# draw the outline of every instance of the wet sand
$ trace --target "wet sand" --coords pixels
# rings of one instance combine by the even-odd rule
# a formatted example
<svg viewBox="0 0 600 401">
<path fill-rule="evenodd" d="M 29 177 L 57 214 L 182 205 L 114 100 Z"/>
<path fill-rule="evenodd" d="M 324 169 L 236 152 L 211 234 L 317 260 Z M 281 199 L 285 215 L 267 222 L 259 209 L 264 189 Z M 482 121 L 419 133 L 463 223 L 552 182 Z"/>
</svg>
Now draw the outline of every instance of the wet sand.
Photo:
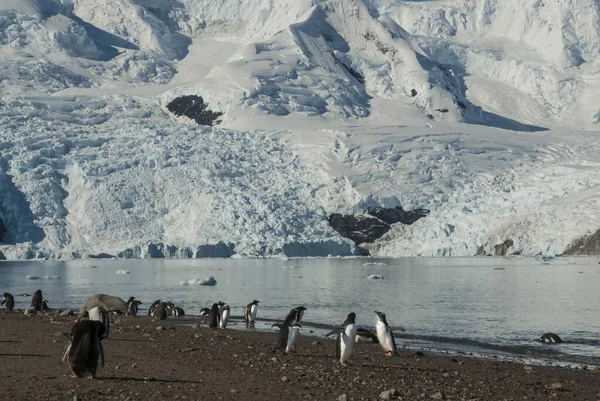
<svg viewBox="0 0 600 401">
<path fill-rule="evenodd" d="M 72 400 L 75 394 L 82 400 L 240 400 L 246 401 L 281 400 L 379 400 L 382 392 L 392 389 L 397 390 L 393 399 L 406 400 L 578 400 L 600 400 L 600 374 L 599 370 L 550 366 L 534 366 L 505 361 L 427 354 L 418 357 L 414 351 L 400 351 L 401 356 L 386 357 L 378 344 L 356 343 L 350 366 L 343 366 L 334 360 L 335 341 L 301 335 L 292 354 L 272 353 L 278 333 L 234 330 L 210 330 L 204 323 L 197 327 L 173 325 L 175 319 L 170 318 L 164 323 L 153 322 L 147 318 L 117 317 L 111 327 L 110 338 L 104 341 L 106 366 L 98 369 L 97 379 L 73 379 L 67 362 L 61 365 L 60 358 L 67 338 L 61 333 L 69 333 L 76 316 L 64 317 L 51 313 L 31 317 L 2 311 L 0 315 L 0 374 L 2 386 L 0 400 Z"/>
</svg>

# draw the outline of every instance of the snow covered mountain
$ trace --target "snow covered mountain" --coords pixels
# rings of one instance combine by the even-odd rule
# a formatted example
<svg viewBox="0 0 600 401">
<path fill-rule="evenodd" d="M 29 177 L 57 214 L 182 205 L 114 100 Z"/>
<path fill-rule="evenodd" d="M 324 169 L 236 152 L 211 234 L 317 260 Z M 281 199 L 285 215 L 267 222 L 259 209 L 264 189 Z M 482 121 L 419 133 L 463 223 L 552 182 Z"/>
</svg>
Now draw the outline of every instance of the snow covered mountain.
<svg viewBox="0 0 600 401">
<path fill-rule="evenodd" d="M 363 253 L 384 256 L 472 256 L 481 249 L 493 254 L 495 246 L 510 238 L 514 245 L 508 252 L 554 255 L 564 252 L 573 242 L 600 229 L 600 4 L 594 0 L 476 0 L 399 1 L 383 0 L 251 0 L 1 0 L 0 15 L 0 255 L 10 259 L 104 256 L 135 257 L 324 256 Z M 430 210 L 413 224 L 389 223 L 378 237 L 361 245 L 341 236 L 329 223 L 332 213 L 363 219 L 373 207 L 394 208 Z M 220 116 L 211 126 L 199 126 L 191 119 L 171 113 L 170 102 L 183 96 L 201 96 L 207 109 Z"/>
</svg>

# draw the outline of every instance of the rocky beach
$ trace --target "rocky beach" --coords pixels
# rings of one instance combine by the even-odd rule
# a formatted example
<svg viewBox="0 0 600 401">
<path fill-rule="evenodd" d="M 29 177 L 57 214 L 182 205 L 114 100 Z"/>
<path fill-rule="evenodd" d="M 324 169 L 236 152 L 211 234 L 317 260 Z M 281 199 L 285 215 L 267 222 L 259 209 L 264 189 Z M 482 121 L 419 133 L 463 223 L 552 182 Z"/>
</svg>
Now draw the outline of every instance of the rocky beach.
<svg viewBox="0 0 600 401">
<path fill-rule="evenodd" d="M 284 400 L 509 400 L 600 400 L 600 372 L 595 368 L 530 365 L 508 361 L 400 350 L 400 356 L 386 357 L 378 344 L 357 343 L 349 366 L 342 366 L 335 359 L 335 341 L 311 335 L 305 329 L 297 342 L 293 353 L 273 352 L 278 333 L 247 330 L 211 330 L 198 320 L 185 319 L 186 325 L 179 325 L 180 319 L 170 319 L 157 323 L 146 317 L 117 317 L 111 326 L 110 337 L 103 341 L 106 359 L 105 368 L 99 368 L 96 379 L 72 379 L 68 363 L 59 361 L 66 342 L 66 337 L 77 317 L 60 315 L 53 312 L 31 316 L 3 311 L 0 315 L 0 371 L 3 387 L 0 398 L 4 400 L 71 400 L 76 396 L 81 400 Z"/>
</svg>

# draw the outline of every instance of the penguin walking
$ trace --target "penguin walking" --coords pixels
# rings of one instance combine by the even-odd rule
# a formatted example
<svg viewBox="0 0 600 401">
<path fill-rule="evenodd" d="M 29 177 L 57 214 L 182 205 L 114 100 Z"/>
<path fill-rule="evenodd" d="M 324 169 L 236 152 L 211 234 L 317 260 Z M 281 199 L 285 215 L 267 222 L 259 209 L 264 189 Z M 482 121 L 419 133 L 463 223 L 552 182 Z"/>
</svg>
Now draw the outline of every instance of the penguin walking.
<svg viewBox="0 0 600 401">
<path fill-rule="evenodd" d="M 211 308 L 210 312 L 209 313 L 209 328 L 214 329 L 218 327 L 219 325 L 220 318 L 219 309 L 220 309 L 218 303 L 214 303 Z"/>
<path fill-rule="evenodd" d="M 168 310 L 167 303 L 165 302 L 159 302 L 152 311 L 152 316 L 155 321 L 165 320 L 167 318 L 168 314 Z"/>
<path fill-rule="evenodd" d="M 306 307 L 302 306 L 297 306 L 299 307 L 294 308 L 290 311 L 286 317 L 286 319 L 291 316 L 294 315 L 295 317 L 294 322 L 296 323 L 300 323 L 303 317 Z"/>
<path fill-rule="evenodd" d="M 148 310 L 148 316 L 153 316 L 153 313 L 158 304 L 162 302 L 161 299 L 157 299 L 157 300 L 153 302 L 150 306 Z"/>
<path fill-rule="evenodd" d="M 296 307 L 289 312 L 284 321 L 280 326 L 276 324 L 272 326 L 280 327 L 278 338 L 278 342 L 275 349 L 281 349 L 287 353 L 291 348 L 298 334 L 298 330 L 301 326 L 298 322 L 298 315 L 299 311 Z"/>
<path fill-rule="evenodd" d="M 539 339 L 540 342 L 547 343 L 562 343 L 563 341 L 557 334 L 551 333 L 544 333 Z"/>
<path fill-rule="evenodd" d="M 356 321 L 356 314 L 353 312 L 348 314 L 346 319 L 343 324 L 341 332 L 338 336 L 336 343 L 336 357 L 340 362 L 344 367 L 350 358 L 353 348 L 354 342 L 356 341 L 357 329 L 355 319 Z"/>
<path fill-rule="evenodd" d="M 5 306 L 8 311 L 12 312 L 14 308 L 14 296 L 9 293 L 5 293 L 4 292 L 2 302 L 1 300 L 0 305 L 2 305 L 6 304 L 6 306 Z"/>
<path fill-rule="evenodd" d="M 230 306 L 226 304 L 222 307 L 222 312 L 220 321 L 219 326 L 221 329 L 225 329 L 227 326 L 230 316 Z"/>
<path fill-rule="evenodd" d="M 110 320 L 108 314 L 104 308 L 100 307 L 94 307 L 88 311 L 88 316 L 91 321 L 97 321 L 101 322 L 104 326 L 104 330 L 103 339 L 107 339 L 109 335 L 110 324 Z"/>
<path fill-rule="evenodd" d="M 79 320 L 72 328 L 70 338 L 68 344 L 62 357 L 62 362 L 68 355 L 69 364 L 74 377 L 81 378 L 95 378 L 98 364 L 99 360 L 103 368 L 104 366 L 104 350 L 101 342 L 104 337 L 105 331 L 105 327 L 103 323 L 99 321 L 89 320 Z"/>
<path fill-rule="evenodd" d="M 256 315 L 257 315 L 258 303 L 260 303 L 260 301 L 254 300 L 252 302 L 245 306 L 244 317 L 247 329 L 249 327 L 253 327 L 255 323 Z"/>
<path fill-rule="evenodd" d="M 380 344 L 384 350 L 387 356 L 391 357 L 393 353 L 394 354 L 399 355 L 397 349 L 393 333 L 390 328 L 388 322 L 387 322 L 385 313 L 381 312 L 375 311 L 378 317 L 376 328 L 377 336 Z"/>
</svg>

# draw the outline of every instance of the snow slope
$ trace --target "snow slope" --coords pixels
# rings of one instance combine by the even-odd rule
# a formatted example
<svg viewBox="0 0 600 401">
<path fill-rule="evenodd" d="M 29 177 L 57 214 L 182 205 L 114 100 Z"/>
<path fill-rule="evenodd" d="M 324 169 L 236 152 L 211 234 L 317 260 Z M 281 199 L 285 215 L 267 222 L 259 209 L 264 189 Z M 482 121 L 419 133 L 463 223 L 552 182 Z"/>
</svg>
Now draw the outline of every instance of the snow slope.
<svg viewBox="0 0 600 401">
<path fill-rule="evenodd" d="M 372 206 L 431 209 L 429 216 L 409 226 L 399 224 L 367 249 L 375 256 L 471 256 L 482 245 L 489 253 L 496 244 L 512 238 L 519 253 L 552 255 L 561 253 L 574 239 L 600 229 L 600 149 L 597 123 L 600 118 L 599 3 L 592 1 L 447 0 L 412 2 L 373 0 L 280 1 L 182 0 L 54 0 L 4 0 L 0 5 L 0 214 L 8 230 L 0 251 L 6 258 L 68 258 L 104 254 L 134 257 L 273 256 L 352 255 L 355 246 L 327 226 L 330 213 L 360 213 Z M 201 127 L 168 113 L 165 106 L 176 96 L 198 94 L 215 110 L 225 113 L 220 127 Z"/>
</svg>

